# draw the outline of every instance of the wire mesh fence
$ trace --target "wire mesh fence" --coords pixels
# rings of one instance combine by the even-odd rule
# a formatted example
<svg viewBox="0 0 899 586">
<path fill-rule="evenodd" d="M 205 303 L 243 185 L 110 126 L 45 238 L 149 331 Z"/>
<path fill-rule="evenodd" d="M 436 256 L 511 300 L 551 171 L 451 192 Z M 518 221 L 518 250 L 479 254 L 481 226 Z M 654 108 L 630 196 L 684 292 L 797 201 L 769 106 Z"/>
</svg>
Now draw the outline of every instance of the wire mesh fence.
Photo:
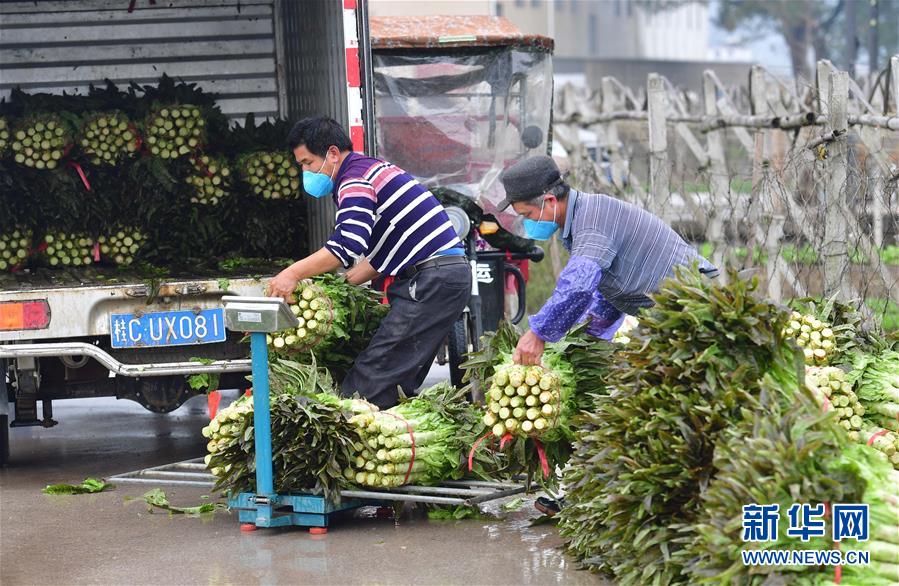
<svg viewBox="0 0 899 586">
<path fill-rule="evenodd" d="M 554 138 L 568 151 L 571 184 L 580 189 L 608 193 L 644 207 L 663 218 L 718 265 L 755 269 L 773 300 L 837 295 L 856 304 L 867 316 L 878 316 L 889 329 L 899 325 L 899 114 L 899 54 L 884 71 L 859 83 L 827 61 L 818 62 L 816 84 L 794 90 L 759 66 L 752 68 L 746 87 L 725 87 L 710 70 L 704 72 L 702 88 L 676 89 L 663 77 L 651 73 L 645 87 L 635 91 L 605 77 L 598 92 L 569 86 L 558 88 L 554 108 Z"/>
</svg>

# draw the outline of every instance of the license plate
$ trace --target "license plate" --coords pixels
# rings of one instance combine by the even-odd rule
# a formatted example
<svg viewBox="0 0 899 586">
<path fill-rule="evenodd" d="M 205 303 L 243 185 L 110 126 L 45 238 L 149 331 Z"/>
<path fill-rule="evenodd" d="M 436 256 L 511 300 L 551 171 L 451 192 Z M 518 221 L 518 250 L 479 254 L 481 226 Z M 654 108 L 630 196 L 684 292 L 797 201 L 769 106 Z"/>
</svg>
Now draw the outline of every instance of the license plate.
<svg viewBox="0 0 899 586">
<path fill-rule="evenodd" d="M 222 342 L 227 338 L 224 325 L 223 308 L 202 310 L 198 312 L 188 310 L 156 312 L 140 314 L 110 314 L 111 344 L 113 348 L 123 348 L 204 344 Z"/>
</svg>

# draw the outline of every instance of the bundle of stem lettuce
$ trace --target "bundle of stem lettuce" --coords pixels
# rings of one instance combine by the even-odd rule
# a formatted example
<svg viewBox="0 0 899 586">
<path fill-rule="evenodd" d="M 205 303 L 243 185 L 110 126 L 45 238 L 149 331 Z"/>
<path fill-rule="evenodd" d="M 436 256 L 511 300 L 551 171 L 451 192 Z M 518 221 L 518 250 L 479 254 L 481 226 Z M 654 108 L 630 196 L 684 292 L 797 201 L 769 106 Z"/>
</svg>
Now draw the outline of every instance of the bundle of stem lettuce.
<svg viewBox="0 0 899 586">
<path fill-rule="evenodd" d="M 10 270 L 23 263 L 28 257 L 30 253 L 32 236 L 31 231 L 23 227 L 17 227 L 7 232 L 0 234 L 0 272 Z"/>
<path fill-rule="evenodd" d="M 139 251 L 142 245 L 146 242 L 147 238 L 141 231 L 135 228 L 123 228 L 108 236 L 100 236 L 97 240 L 100 247 L 101 258 L 122 267 L 132 265 L 134 257 Z"/>
<path fill-rule="evenodd" d="M 551 395 L 547 398 L 551 404 L 561 406 L 557 420 L 538 437 L 534 437 L 533 431 L 522 433 L 520 424 L 511 441 L 500 442 L 509 447 L 500 452 L 494 442 L 485 443 L 483 437 L 475 438 L 478 448 L 471 452 L 480 475 L 504 478 L 526 473 L 529 482 L 537 476 L 545 487 L 552 488 L 556 480 L 554 476 L 547 478 L 537 472 L 541 467 L 543 457 L 551 471 L 567 463 L 576 426 L 572 416 L 592 405 L 593 397 L 606 393 L 605 384 L 608 367 L 619 345 L 594 338 L 586 333 L 587 323 L 575 327 L 559 342 L 547 345 L 543 358 L 543 364 L 560 374 L 558 400 Z M 468 360 L 461 366 L 466 369 L 465 380 L 486 390 L 487 408 L 492 414 L 496 403 L 506 401 L 493 399 L 495 383 L 499 370 L 509 368 L 509 357 L 520 336 L 520 331 L 513 325 L 503 320 L 495 332 L 486 333 L 480 340 L 479 350 L 468 355 Z M 502 395 L 508 398 L 509 405 L 498 405 L 511 408 L 514 417 L 513 397 L 505 396 L 505 386 Z M 500 431 L 498 418 L 490 429 L 494 436 Z M 491 420 L 485 414 L 484 424 Z M 534 397 L 532 389 L 528 396 Z M 524 400 L 527 407 L 527 395 Z"/>
<path fill-rule="evenodd" d="M 204 144 L 206 135 L 205 130 L 206 123 L 199 108 L 191 105 L 173 105 L 160 108 L 147 119 L 145 127 L 146 141 L 151 153 L 164 159 L 173 159 L 185 156 Z"/>
<path fill-rule="evenodd" d="M 487 403 L 483 420 L 497 438 L 508 434 L 545 439 L 560 428 L 564 405 L 573 392 L 571 382 L 570 366 L 559 356 L 553 352 L 545 352 L 542 360 L 545 366 L 534 366 L 526 367 L 512 363 L 511 355 L 507 355 L 503 363 L 495 369 L 491 385 L 485 396 Z"/>
<path fill-rule="evenodd" d="M 846 435 L 832 424 L 829 414 L 822 412 L 803 389 L 786 402 L 776 379 L 765 376 L 759 410 L 747 409 L 738 425 L 722 431 L 716 446 L 713 459 L 715 474 L 701 494 L 701 506 L 694 517 L 685 521 L 682 533 L 689 536 L 689 543 L 681 553 L 686 570 L 677 580 L 692 583 L 708 582 L 738 584 L 784 583 L 810 585 L 830 583 L 835 578 L 834 568 L 826 566 L 744 566 L 740 551 L 756 549 L 799 550 L 828 550 L 833 548 L 831 517 L 826 515 L 825 536 L 812 536 L 808 542 L 788 535 L 782 521 L 775 541 L 762 543 L 743 542 L 743 506 L 748 504 L 779 505 L 782 518 L 794 503 L 864 503 L 869 505 L 871 539 L 866 542 L 850 540 L 843 543 L 843 549 L 868 549 L 873 563 L 866 566 L 847 566 L 842 568 L 842 585 L 894 585 L 899 578 L 899 505 L 895 492 L 899 476 L 864 446 L 850 443 Z"/>
<path fill-rule="evenodd" d="M 341 473 L 351 462 L 353 445 L 358 439 L 355 427 L 348 422 L 353 414 L 378 409 L 365 401 L 341 398 L 335 394 L 333 382 L 327 373 L 315 366 L 280 360 L 270 363 L 270 404 L 274 486 L 278 492 L 297 491 L 319 493 L 336 500 L 340 486 L 348 484 Z M 244 396 L 219 412 L 214 420 L 202 432 L 208 438 L 206 464 L 210 471 L 218 477 L 214 490 L 232 494 L 255 490 L 255 453 L 252 397 Z"/>
<path fill-rule="evenodd" d="M 304 351 L 320 343 L 334 329 L 343 331 L 346 309 L 336 306 L 326 291 L 327 286 L 311 280 L 305 280 L 298 283 L 294 295 L 296 300 L 288 305 L 299 321 L 297 327 L 267 336 L 267 342 L 275 352 L 282 351 L 289 352 Z"/>
<path fill-rule="evenodd" d="M 812 367 L 806 367 L 806 373 L 805 377 L 806 385 L 812 392 L 817 402 L 822 406 L 825 411 L 832 412 L 838 424 L 849 433 L 850 437 L 854 442 L 859 440 L 863 422 L 862 416 L 866 413 L 865 407 L 860 403 L 856 394 L 852 389 L 852 384 L 847 380 L 845 372 L 841 368 L 831 367 Z"/>
<path fill-rule="evenodd" d="M 81 129 L 80 144 L 83 151 L 92 156 L 91 162 L 95 164 L 103 164 L 114 165 L 123 157 L 134 153 L 138 150 L 139 138 L 136 130 L 124 113 L 120 112 L 107 112 L 92 116 L 83 124 Z"/>
<path fill-rule="evenodd" d="M 5 117 L 0 117 L 0 157 L 5 157 L 10 145 L 10 140 L 11 136 L 9 123 Z"/>
<path fill-rule="evenodd" d="M 71 234 L 63 232 L 55 232 L 45 235 L 43 241 L 45 245 L 42 252 L 51 267 L 87 266 L 93 263 L 93 248 L 94 242 L 92 238 L 84 234 Z"/>
<path fill-rule="evenodd" d="M 838 299 L 838 293 L 827 299 L 806 298 L 794 300 L 790 303 L 793 310 L 783 333 L 788 337 L 793 338 L 802 349 L 806 364 L 820 366 L 833 366 L 846 364 L 852 357 L 852 352 L 865 344 L 863 331 L 861 327 L 862 317 L 856 308 L 858 303 L 845 302 Z"/>
<path fill-rule="evenodd" d="M 205 154 L 191 159 L 195 173 L 187 176 L 186 182 L 195 187 L 195 192 L 191 197 L 191 202 L 206 205 L 216 205 L 229 193 L 231 172 L 224 157 L 214 157 Z"/>
<path fill-rule="evenodd" d="M 441 383 L 423 391 L 417 396 L 403 401 L 398 405 L 385 411 L 371 411 L 355 415 L 351 421 L 356 427 L 360 440 L 355 443 L 352 464 L 344 469 L 344 478 L 357 484 L 381 488 L 391 488 L 409 484 L 433 484 L 449 478 L 459 478 L 463 472 L 461 464 L 467 451 L 467 439 L 482 429 L 478 409 L 466 401 L 467 389 L 457 389 L 446 383 Z"/>
<path fill-rule="evenodd" d="M 865 419 L 867 423 L 863 440 L 884 453 L 895 467 L 899 470 L 899 350 L 885 349 L 876 354 L 856 354 L 853 365 L 855 370 L 849 375 L 856 380 L 856 392 L 860 401 L 866 410 Z M 872 439 L 873 434 L 877 434 L 876 438 Z"/>
<path fill-rule="evenodd" d="M 619 350 L 607 376 L 608 393 L 593 394 L 594 409 L 575 421 L 578 431 L 575 451 L 562 479 L 568 496 L 560 516 L 560 533 L 569 540 L 569 550 L 593 567 L 612 574 L 620 584 L 686 582 L 684 548 L 691 537 L 691 525 L 702 512 L 702 491 L 717 471 L 713 458 L 721 433 L 740 424 L 748 413 L 761 412 L 762 379 L 768 374 L 775 382 L 767 392 L 777 392 L 789 403 L 800 389 L 801 358 L 783 334 L 790 314 L 757 296 L 758 280 L 744 281 L 732 270 L 727 284 L 706 279 L 694 268 L 677 267 L 676 278 L 666 280 L 654 298 L 656 305 L 641 312 L 630 343 Z"/>
<path fill-rule="evenodd" d="M 291 311 L 298 317 L 299 327 L 267 336 L 271 355 L 309 363 L 313 359 L 329 370 L 334 378 L 340 382 L 357 356 L 370 342 L 388 308 L 381 304 L 377 293 L 369 288 L 351 285 L 341 276 L 334 274 L 326 274 L 299 283 L 295 295 L 295 301 L 290 304 Z"/>
<path fill-rule="evenodd" d="M 803 350 L 806 363 L 810 365 L 821 365 L 828 364 L 831 356 L 836 350 L 835 346 L 834 333 L 829 324 L 818 319 L 812 315 L 804 315 L 794 310 L 791 315 L 791 319 L 784 331 L 785 336 L 795 338 L 797 343 Z"/>
<path fill-rule="evenodd" d="M 16 126 L 11 147 L 14 153 L 14 160 L 20 164 L 38 169 L 55 169 L 71 144 L 72 140 L 68 125 L 59 115 L 48 113 L 40 113 L 31 116 L 23 120 Z"/>
<path fill-rule="evenodd" d="M 266 199 L 283 199 L 294 198 L 299 195 L 300 181 L 298 167 L 294 164 L 289 156 L 281 152 L 267 151 L 260 151 L 247 156 L 240 163 L 244 179 L 251 186 L 254 193 Z"/>
</svg>

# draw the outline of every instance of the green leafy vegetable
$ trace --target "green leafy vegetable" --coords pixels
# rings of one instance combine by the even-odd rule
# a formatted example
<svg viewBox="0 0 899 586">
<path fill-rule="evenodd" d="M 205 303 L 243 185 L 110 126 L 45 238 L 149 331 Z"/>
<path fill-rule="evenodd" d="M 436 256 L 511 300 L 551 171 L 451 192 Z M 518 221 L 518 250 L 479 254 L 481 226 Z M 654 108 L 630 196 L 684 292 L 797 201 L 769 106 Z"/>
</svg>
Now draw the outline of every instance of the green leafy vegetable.
<svg viewBox="0 0 899 586">
<path fill-rule="evenodd" d="M 461 520 L 467 519 L 486 520 L 494 518 L 485 514 L 477 506 L 469 506 L 459 505 L 454 507 L 450 507 L 434 506 L 428 510 L 428 518 L 432 520 Z"/>
<path fill-rule="evenodd" d="M 156 488 L 145 493 L 142 497 L 146 503 L 150 512 L 156 509 L 167 511 L 170 514 L 183 514 L 189 516 L 197 516 L 208 513 L 213 513 L 218 509 L 222 509 L 228 507 L 223 503 L 214 503 L 208 502 L 195 506 L 184 507 L 171 505 L 165 492 L 162 489 Z"/>
<path fill-rule="evenodd" d="M 115 485 L 107 483 L 105 481 L 90 477 L 88 477 L 80 485 L 60 484 L 49 485 L 42 489 L 42 493 L 53 495 L 70 495 L 95 493 L 113 489 Z"/>
<path fill-rule="evenodd" d="M 506 511 L 517 511 L 521 509 L 525 502 L 523 498 L 518 497 L 502 505 L 502 509 Z"/>
</svg>

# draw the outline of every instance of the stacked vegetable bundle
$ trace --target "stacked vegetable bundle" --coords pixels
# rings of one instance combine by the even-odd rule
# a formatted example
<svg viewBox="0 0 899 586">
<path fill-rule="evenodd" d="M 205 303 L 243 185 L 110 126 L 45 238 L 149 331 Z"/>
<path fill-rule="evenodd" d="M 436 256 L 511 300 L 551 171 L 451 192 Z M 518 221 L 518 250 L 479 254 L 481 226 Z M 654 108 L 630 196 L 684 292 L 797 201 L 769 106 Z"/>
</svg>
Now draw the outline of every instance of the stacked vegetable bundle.
<svg viewBox="0 0 899 586">
<path fill-rule="evenodd" d="M 274 487 L 279 492 L 301 491 L 324 494 L 329 498 L 340 499 L 337 490 L 346 483 L 342 471 L 351 464 L 353 444 L 359 440 L 354 427 L 348 422 L 353 413 L 370 411 L 374 407 L 363 401 L 340 399 L 334 392 L 334 385 L 327 373 L 315 367 L 282 360 L 270 364 L 271 439 L 272 443 Z M 218 478 L 215 489 L 230 494 L 255 490 L 255 447 L 253 429 L 253 405 L 251 397 L 245 396 L 217 414 L 215 419 L 203 431 L 204 437 L 208 437 L 206 465 Z"/>
<path fill-rule="evenodd" d="M 687 564 L 694 553 L 685 554 L 685 545 L 693 536 L 695 524 L 702 519 L 702 488 L 717 474 L 713 459 L 722 431 L 739 426 L 750 413 L 759 412 L 764 377 L 771 378 L 770 392 L 794 398 L 800 387 L 793 349 L 782 335 L 789 315 L 756 297 L 757 281 L 745 282 L 732 273 L 729 285 L 717 287 L 694 270 L 678 269 L 678 279 L 667 280 L 655 298 L 656 305 L 641 313 L 640 324 L 607 375 L 608 395 L 594 395 L 595 408 L 579 419 L 575 452 L 562 480 L 568 491 L 560 522 L 561 533 L 570 540 L 569 549 L 592 566 L 611 573 L 623 584 L 684 582 Z"/>
<path fill-rule="evenodd" d="M 169 106 L 160 108 L 148 118 L 145 128 L 146 140 L 151 153 L 164 159 L 173 159 L 186 156 L 206 142 L 205 129 L 206 121 L 202 116 L 200 108 L 192 105 L 183 104 Z"/>
<path fill-rule="evenodd" d="M 283 199 L 294 198 L 299 195 L 300 182 L 298 168 L 290 159 L 288 155 L 278 152 L 263 151 L 254 153 L 246 157 L 241 164 L 245 181 L 251 185 L 254 193 L 266 199 Z"/>
<path fill-rule="evenodd" d="M 344 320 L 344 312 L 339 309 L 335 310 L 334 304 L 323 287 L 310 280 L 298 283 L 295 293 L 296 301 L 290 304 L 290 309 L 297 318 L 299 323 L 295 329 L 287 330 L 267 336 L 267 343 L 276 350 L 299 351 L 306 350 L 318 344 L 324 338 L 330 334 L 333 328 L 341 328 L 345 324 L 335 322 Z"/>
<path fill-rule="evenodd" d="M 14 138 L 11 147 L 14 154 L 14 160 L 20 164 L 38 169 L 52 169 L 56 168 L 70 146 L 72 141 L 67 125 L 59 115 L 47 113 L 39 113 L 31 116 L 22 121 L 15 129 Z"/>
<path fill-rule="evenodd" d="M 5 156 L 6 152 L 10 145 L 10 130 L 8 120 L 4 117 L 0 117 L 0 157 Z"/>
<path fill-rule="evenodd" d="M 354 445 L 354 461 L 343 470 L 348 481 L 372 487 L 389 488 L 410 484 L 431 484 L 457 475 L 467 446 L 464 440 L 481 430 L 478 411 L 464 399 L 468 389 L 457 389 L 445 383 L 423 390 L 419 395 L 385 411 L 371 411 L 358 414 L 351 419 L 361 440 Z"/>
<path fill-rule="evenodd" d="M 850 433 L 850 440 L 859 441 L 862 427 L 862 417 L 865 413 L 865 407 L 859 403 L 857 395 L 852 389 L 852 383 L 847 381 L 845 372 L 841 368 L 831 367 L 807 367 L 805 376 L 806 384 L 812 391 L 817 401 L 825 411 L 833 411 L 839 425 Z"/>
<path fill-rule="evenodd" d="M 97 240 L 99 246 L 102 259 L 120 266 L 128 266 L 132 264 L 135 256 L 146 241 L 146 237 L 140 230 L 133 228 L 123 228 L 108 236 L 100 236 Z"/>
<path fill-rule="evenodd" d="M 899 502 L 895 492 L 899 475 L 867 448 L 849 444 L 844 434 L 801 392 L 790 403 L 780 400 L 776 381 L 764 381 L 766 393 L 760 396 L 760 410 L 747 412 L 743 423 L 721 433 L 712 462 L 716 474 L 702 492 L 700 512 L 690 527 L 691 540 L 683 552 L 686 568 L 680 579 L 692 583 L 707 581 L 740 584 L 785 583 L 814 585 L 838 583 L 861 586 L 892 585 L 899 581 Z M 869 505 L 871 538 L 867 541 L 844 541 L 844 549 L 869 550 L 871 564 L 837 568 L 822 566 L 744 566 L 740 551 L 755 549 L 790 550 L 833 550 L 831 515 L 825 513 L 825 536 L 813 536 L 807 541 L 788 535 L 783 520 L 773 541 L 765 543 L 748 543 L 743 540 L 743 507 L 748 504 L 779 505 L 782 517 L 797 501 L 814 505 L 825 503 L 863 503 Z"/>
<path fill-rule="evenodd" d="M 784 331 L 785 337 L 795 337 L 797 343 L 803 350 L 806 363 L 820 365 L 828 363 L 831 356 L 835 351 L 834 333 L 829 324 L 822 321 L 811 315 L 804 315 L 794 310 L 791 315 L 791 319 Z"/>
<path fill-rule="evenodd" d="M 136 152 L 139 147 L 139 139 L 136 129 L 122 112 L 108 112 L 91 117 L 82 126 L 80 144 L 84 152 L 92 156 L 91 162 L 95 164 L 102 164 L 114 165 L 122 157 Z"/>
<path fill-rule="evenodd" d="M 526 367 L 512 364 L 510 358 L 505 364 L 499 367 L 493 377 L 493 383 L 487 394 L 487 411 L 483 419 L 486 426 L 490 427 L 497 438 L 509 434 L 533 435 L 537 438 L 558 427 L 562 408 L 562 373 L 538 366 Z"/>
<path fill-rule="evenodd" d="M 74 267 L 91 265 L 94 261 L 93 239 L 83 234 L 71 234 L 60 232 L 46 234 L 43 240 L 44 245 L 39 249 L 50 266 Z"/>
<path fill-rule="evenodd" d="M 48 229 L 93 236 L 108 235 L 116 218 L 129 217 L 149 241 L 141 260 L 151 266 L 211 270 L 222 259 L 279 259 L 303 253 L 306 248 L 304 210 L 293 201 L 260 198 L 237 171 L 247 154 L 265 150 L 278 155 L 277 182 L 282 188 L 283 179 L 297 191 L 300 173 L 282 146 L 290 125 L 284 120 L 257 124 L 253 116 L 234 126 L 216 104 L 216 99 L 195 84 L 176 82 L 164 74 L 157 84 L 121 89 L 108 81 L 105 87 L 92 86 L 86 95 L 29 94 L 16 89 L 0 105 L 0 208 L 4 231 L 15 227 L 28 228 L 39 242 Z M 40 270 L 48 265 L 40 255 L 31 255 L 22 268 Z"/>
<path fill-rule="evenodd" d="M 898 471 L 899 469 L 899 352 L 887 348 L 878 353 L 872 354 L 857 353 L 853 361 L 854 370 L 850 376 L 856 379 L 856 393 L 865 411 L 862 434 L 859 439 L 883 453 Z"/>
<path fill-rule="evenodd" d="M 579 418 L 575 452 L 562 480 L 569 491 L 559 524 L 571 551 L 591 567 L 610 574 L 621 584 L 714 582 L 742 584 L 781 583 L 821 584 L 835 577 L 826 567 L 744 566 L 741 556 L 742 549 L 832 549 L 832 543 L 821 538 L 805 542 L 780 531 L 774 543 L 745 543 L 741 537 L 744 504 L 779 504 L 783 513 L 794 503 L 868 503 L 881 526 L 868 545 L 874 564 L 843 569 L 843 584 L 888 584 L 899 580 L 899 501 L 887 494 L 898 481 L 874 449 L 851 443 L 850 438 L 866 443 L 873 436 L 865 420 L 872 410 L 856 399 L 851 378 L 841 368 L 809 366 L 805 385 L 787 334 L 794 317 L 756 297 L 757 281 L 745 282 L 731 274 L 731 285 L 714 286 L 694 271 L 679 270 L 678 279 L 665 282 L 653 308 L 643 311 L 633 343 L 621 352 L 607 375 L 609 394 L 594 394 L 594 407 Z M 845 307 L 833 311 L 835 337 L 852 346 L 853 327 Z"/>
<path fill-rule="evenodd" d="M 367 346 L 378 327 L 388 308 L 380 303 L 377 293 L 370 289 L 351 285 L 340 275 L 326 274 L 298 283 L 294 302 L 290 303 L 290 309 L 299 319 L 299 327 L 269 335 L 267 339 L 272 355 L 306 361 L 313 357 L 328 367 L 335 379 L 342 380 L 355 358 Z"/>
<path fill-rule="evenodd" d="M 486 434 L 474 439 L 469 455 L 471 471 L 484 477 L 506 478 L 526 473 L 528 486 L 535 476 L 546 489 L 553 490 L 558 480 L 553 471 L 567 463 L 577 423 L 575 416 L 578 412 L 590 408 L 595 397 L 605 393 L 606 374 L 615 352 L 620 346 L 593 337 L 586 333 L 586 323 L 575 328 L 557 343 L 547 345 L 542 360 L 544 365 L 531 370 L 510 364 L 510 356 L 520 336 L 520 332 L 508 322 L 502 322 L 495 333 L 491 332 L 481 338 L 479 350 L 470 354 L 467 362 L 462 365 L 466 370 L 465 380 L 486 388 L 487 412 L 483 416 L 483 422 L 490 425 Z M 518 387 L 508 384 L 517 382 L 519 373 L 524 378 Z M 501 437 L 498 447 L 488 436 Z M 542 419 L 543 430 L 538 430 L 536 422 Z M 528 373 L 531 381 L 536 380 L 536 385 L 528 385 Z M 508 414 L 511 417 L 500 420 L 500 416 Z"/>
<path fill-rule="evenodd" d="M 216 205 L 227 195 L 230 184 L 230 178 L 231 172 L 223 158 L 219 157 L 214 157 L 204 154 L 191 160 L 196 173 L 187 176 L 186 181 L 197 189 L 190 199 L 192 203 L 208 205 Z"/>
<path fill-rule="evenodd" d="M 27 259 L 30 253 L 32 235 L 26 228 L 14 228 L 11 232 L 0 234 L 0 272 L 9 270 L 15 268 Z"/>
</svg>

